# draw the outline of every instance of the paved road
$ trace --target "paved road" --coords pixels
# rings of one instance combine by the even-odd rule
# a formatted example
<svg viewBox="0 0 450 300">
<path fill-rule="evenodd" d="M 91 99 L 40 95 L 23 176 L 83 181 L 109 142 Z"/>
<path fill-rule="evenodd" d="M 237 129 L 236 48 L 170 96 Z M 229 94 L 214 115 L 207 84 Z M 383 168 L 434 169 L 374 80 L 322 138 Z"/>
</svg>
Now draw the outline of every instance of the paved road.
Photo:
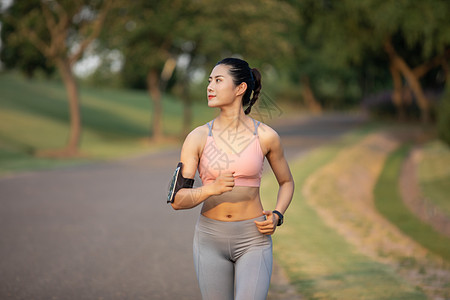
<svg viewBox="0 0 450 300">
<path fill-rule="evenodd" d="M 167 184 L 179 156 L 179 148 L 161 153 L 106 164 L 96 164 L 46 171 L 25 173 L 0 179 L 0 299 L 200 299 L 192 258 L 192 241 L 194 226 L 200 209 L 174 212 L 165 202 Z M 282 137 L 287 156 L 289 160 L 358 126 L 364 121 L 363 117 L 336 114 L 319 117 L 292 118 L 273 124 Z"/>
</svg>

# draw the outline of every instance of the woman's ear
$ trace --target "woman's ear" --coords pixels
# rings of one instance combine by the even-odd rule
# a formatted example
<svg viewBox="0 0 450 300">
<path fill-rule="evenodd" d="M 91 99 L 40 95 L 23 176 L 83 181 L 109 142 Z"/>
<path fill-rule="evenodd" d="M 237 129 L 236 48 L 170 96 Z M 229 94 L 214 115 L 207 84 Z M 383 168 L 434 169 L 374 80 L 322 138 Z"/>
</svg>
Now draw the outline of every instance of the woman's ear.
<svg viewBox="0 0 450 300">
<path fill-rule="evenodd" d="M 247 84 L 244 82 L 243 82 L 237 86 L 236 91 L 236 96 L 239 96 L 244 95 L 245 92 L 247 88 Z"/>
</svg>

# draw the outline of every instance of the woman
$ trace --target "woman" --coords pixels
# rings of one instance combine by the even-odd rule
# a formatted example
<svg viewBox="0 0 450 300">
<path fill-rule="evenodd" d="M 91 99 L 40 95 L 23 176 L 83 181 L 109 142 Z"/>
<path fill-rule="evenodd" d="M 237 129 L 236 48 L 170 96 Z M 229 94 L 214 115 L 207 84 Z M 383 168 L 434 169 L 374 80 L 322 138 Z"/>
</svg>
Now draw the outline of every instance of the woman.
<svg viewBox="0 0 450 300">
<path fill-rule="evenodd" d="M 176 194 L 172 205 L 174 209 L 190 209 L 203 202 L 201 213 L 196 226 L 194 241 L 194 263 L 203 299 L 265 299 L 268 292 L 272 268 L 272 242 L 271 237 L 277 226 L 282 224 L 283 216 L 291 201 L 294 189 L 294 182 L 282 148 L 278 134 L 270 127 L 253 119 L 248 116 L 260 93 L 261 87 L 261 76 L 258 70 L 250 68 L 247 62 L 234 58 L 227 58 L 217 63 L 211 73 L 207 90 L 208 106 L 221 108 L 219 116 L 210 122 L 193 130 L 187 137 L 183 145 L 180 159 L 183 164 L 182 175 L 187 178 L 194 178 L 197 168 L 203 184 L 200 188 L 182 188 Z M 259 192 L 264 157 L 266 157 L 279 183 L 279 191 L 274 211 L 263 210 Z"/>
</svg>

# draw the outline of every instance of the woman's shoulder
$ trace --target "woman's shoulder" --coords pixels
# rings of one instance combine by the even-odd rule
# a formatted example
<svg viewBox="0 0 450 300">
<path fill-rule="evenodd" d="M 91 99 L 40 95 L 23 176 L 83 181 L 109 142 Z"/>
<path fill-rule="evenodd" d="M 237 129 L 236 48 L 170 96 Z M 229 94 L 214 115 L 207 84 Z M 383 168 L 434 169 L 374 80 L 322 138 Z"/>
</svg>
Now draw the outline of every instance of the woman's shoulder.
<svg viewBox="0 0 450 300">
<path fill-rule="evenodd" d="M 204 145 L 204 144 L 209 132 L 208 124 L 204 124 L 195 128 L 186 136 L 184 144 L 186 144 L 194 146 L 200 146 Z"/>
<path fill-rule="evenodd" d="M 188 137 L 198 138 L 202 138 L 208 135 L 209 132 L 209 128 L 207 124 L 208 123 L 201 125 L 193 129 L 188 135 Z"/>
<path fill-rule="evenodd" d="M 199 126 L 194 129 L 187 135 L 185 139 L 181 150 L 181 154 L 180 161 L 186 164 L 186 168 L 193 171 L 192 178 L 195 174 L 195 169 L 204 147 L 207 139 L 208 131 L 206 123 L 205 125 Z"/>
<path fill-rule="evenodd" d="M 276 131 L 273 128 L 266 124 L 261 122 L 259 126 L 258 127 L 258 134 L 261 147 L 262 151 L 263 151 L 264 155 L 266 155 L 271 151 L 274 149 L 278 149 L 281 145 L 281 141 L 280 137 Z"/>
<path fill-rule="evenodd" d="M 274 139 L 277 140 L 279 139 L 279 135 L 278 134 L 273 128 L 266 124 L 262 122 L 261 121 L 258 127 L 258 133 L 259 137 L 265 140 L 273 141 Z"/>
</svg>

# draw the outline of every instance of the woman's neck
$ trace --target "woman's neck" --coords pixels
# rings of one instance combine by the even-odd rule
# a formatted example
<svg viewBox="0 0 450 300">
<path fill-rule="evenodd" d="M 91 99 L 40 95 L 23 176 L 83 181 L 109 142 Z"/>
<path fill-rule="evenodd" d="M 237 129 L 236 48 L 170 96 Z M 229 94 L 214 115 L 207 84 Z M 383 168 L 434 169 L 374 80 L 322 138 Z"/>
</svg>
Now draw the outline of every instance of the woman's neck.
<svg viewBox="0 0 450 300">
<path fill-rule="evenodd" d="M 220 115 L 216 118 L 216 122 L 222 126 L 219 127 L 226 127 L 232 129 L 236 128 L 236 130 L 239 126 L 240 122 L 243 122 L 246 118 L 247 117 L 244 112 L 242 106 L 238 108 L 240 109 L 233 108 L 235 109 L 229 109 L 221 108 Z"/>
</svg>

